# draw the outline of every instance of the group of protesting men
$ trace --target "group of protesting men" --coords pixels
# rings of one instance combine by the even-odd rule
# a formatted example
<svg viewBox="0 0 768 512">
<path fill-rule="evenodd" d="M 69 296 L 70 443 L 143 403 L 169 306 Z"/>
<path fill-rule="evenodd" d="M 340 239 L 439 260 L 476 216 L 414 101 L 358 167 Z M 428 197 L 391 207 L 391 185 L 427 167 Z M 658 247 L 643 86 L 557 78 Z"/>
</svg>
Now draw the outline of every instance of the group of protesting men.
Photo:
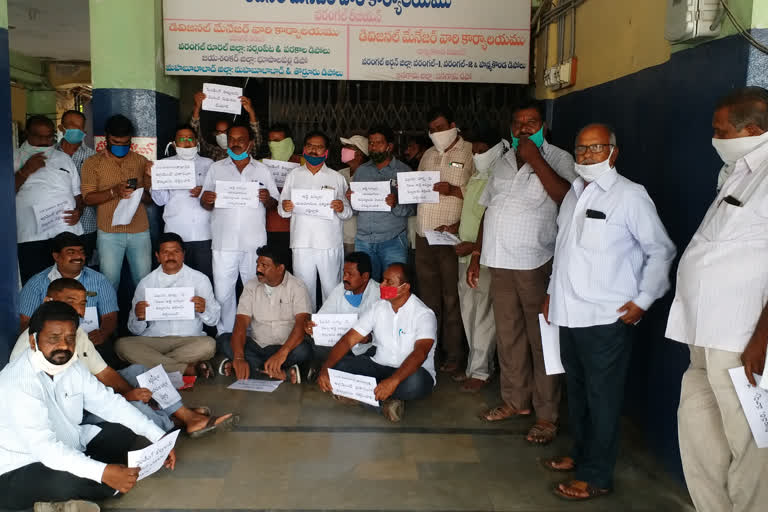
<svg viewBox="0 0 768 512">
<path fill-rule="evenodd" d="M 59 127 L 64 139 L 54 146 L 55 128 L 46 117 L 29 118 L 26 143 L 15 154 L 22 331 L 10 362 L 0 373 L 0 391 L 9 402 L 0 423 L 0 507 L 21 507 L 73 499 L 98 500 L 133 488 L 138 472 L 124 466 L 125 452 L 144 438 L 153 442 L 177 426 L 196 437 L 236 423 L 236 414 L 213 415 L 207 407 L 151 407 L 151 393 L 139 386 L 135 376 L 159 364 L 167 371 L 208 378 L 217 374 L 246 379 L 259 375 L 300 384 L 306 378 L 332 393 L 329 369 L 376 378 L 380 413 L 394 422 L 403 418 L 404 402 L 429 396 L 443 371 L 470 393 L 482 389 L 494 373 L 494 350 L 498 356 L 502 403 L 481 415 L 486 422 L 536 415 L 525 440 L 541 446 L 552 442 L 558 431 L 562 378 L 546 373 L 539 315 L 558 327 L 573 449 L 569 455 L 541 460 L 547 470 L 575 474 L 552 489 L 562 499 L 580 501 L 606 495 L 612 491 L 624 387 L 638 323 L 650 307 L 668 291 L 675 249 L 645 188 L 617 173 L 619 148 L 616 134 L 606 124 L 588 124 L 577 134 L 572 154 L 547 142 L 543 106 L 533 101 L 515 109 L 510 142 L 486 133 L 459 133 L 450 107 L 434 108 L 427 117 L 432 148 L 408 150 L 411 157 L 424 151 L 415 170 L 395 157 L 393 130 L 382 124 L 342 141 L 342 172 L 327 167 L 329 139 L 318 130 L 306 134 L 299 157 L 287 126 L 275 125 L 268 132 L 269 159 L 296 163 L 279 189 L 269 168 L 257 160 L 260 127 L 247 97 L 242 99 L 250 124 L 216 123 L 211 140 L 200 133 L 201 92 L 197 95 L 191 124 L 177 129 L 172 158 L 194 161 L 198 185 L 191 190 L 153 190 L 152 163 L 131 150 L 132 124 L 119 114 L 106 122 L 106 150 L 96 153 L 83 144 L 85 118 L 78 112 L 66 112 Z M 699 511 L 749 510 L 764 497 L 759 485 L 768 465 L 755 444 L 727 370 L 743 365 L 750 381 L 763 370 L 768 339 L 767 276 L 763 250 L 768 239 L 768 91 L 755 87 L 733 91 L 715 107 L 713 144 L 723 161 L 717 196 L 681 259 L 666 336 L 690 345 L 691 364 L 683 379 L 679 416 L 681 450 L 688 486 Z M 194 320 L 147 320 L 148 289 L 193 287 Z M 439 171 L 437 203 L 399 204 L 396 176 L 415 171 Z M 125 259 L 136 287 L 125 336 L 114 340 L 114 352 L 129 366 L 116 372 L 102 358 L 118 331 L 117 291 Z M 313 314 L 357 314 L 355 324 L 330 348 L 315 344 Z M 349 182 L 389 182 L 388 211 L 355 211 Z M 217 182 L 259 182 L 258 204 L 237 208 L 217 208 Z M 333 190 L 329 216 L 296 212 L 291 190 Z M 40 233 L 33 207 L 42 201 L 70 201 L 62 224 Z M 152 248 L 145 204 L 163 205 L 165 229 Z M 115 209 L 135 194 L 143 194 L 129 223 L 114 223 Z M 460 244 L 431 245 L 426 234 L 433 231 L 457 234 Z M 96 249 L 101 273 L 86 266 Z M 415 246 L 415 266 L 408 266 L 409 247 Z M 152 252 L 160 266 L 151 271 Z M 244 288 L 236 298 L 238 276 Z M 172 451 L 166 465 L 176 465 Z"/>
</svg>

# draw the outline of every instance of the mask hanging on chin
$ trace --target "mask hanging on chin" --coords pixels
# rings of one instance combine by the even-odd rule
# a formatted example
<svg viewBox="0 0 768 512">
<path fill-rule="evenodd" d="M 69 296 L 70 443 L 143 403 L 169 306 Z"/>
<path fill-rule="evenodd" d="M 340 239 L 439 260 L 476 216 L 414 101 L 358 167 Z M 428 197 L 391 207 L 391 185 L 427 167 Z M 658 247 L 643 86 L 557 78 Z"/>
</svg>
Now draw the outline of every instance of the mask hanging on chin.
<svg viewBox="0 0 768 512">
<path fill-rule="evenodd" d="M 593 164 L 575 164 L 575 171 L 585 182 L 590 183 L 599 179 L 603 175 L 611 170 L 610 160 L 614 149 L 612 148 L 607 159 L 601 162 Z"/>
<path fill-rule="evenodd" d="M 458 129 L 454 127 L 448 130 L 438 132 L 430 133 L 429 136 L 437 151 L 441 154 L 445 152 L 458 137 Z"/>
<path fill-rule="evenodd" d="M 34 367 L 39 370 L 44 372 L 49 375 L 54 376 L 64 372 L 78 360 L 77 352 L 73 352 L 72 357 L 65 363 L 58 365 L 47 360 L 37 344 L 37 335 L 34 335 L 35 343 L 35 349 L 31 356 L 31 361 Z"/>
<path fill-rule="evenodd" d="M 728 139 L 721 139 L 713 138 L 711 143 L 723 162 L 732 168 L 736 162 L 767 142 L 768 142 L 768 131 L 758 136 L 753 136 Z"/>
<path fill-rule="evenodd" d="M 543 144 L 544 140 L 544 133 L 543 135 L 544 125 L 535 133 L 529 136 L 528 139 L 535 143 L 537 148 L 541 148 Z M 516 137 L 512 134 L 512 147 L 517 150 L 519 143 L 520 138 Z"/>
<path fill-rule="evenodd" d="M 249 157 L 249 151 L 247 150 L 242 153 L 238 154 L 235 153 L 230 149 L 228 147 L 227 152 L 228 155 L 232 160 L 239 161 L 243 160 Z"/>
<path fill-rule="evenodd" d="M 225 149 L 225 151 L 228 147 L 227 133 L 220 133 L 215 136 L 215 139 L 217 144 L 221 149 Z"/>
</svg>

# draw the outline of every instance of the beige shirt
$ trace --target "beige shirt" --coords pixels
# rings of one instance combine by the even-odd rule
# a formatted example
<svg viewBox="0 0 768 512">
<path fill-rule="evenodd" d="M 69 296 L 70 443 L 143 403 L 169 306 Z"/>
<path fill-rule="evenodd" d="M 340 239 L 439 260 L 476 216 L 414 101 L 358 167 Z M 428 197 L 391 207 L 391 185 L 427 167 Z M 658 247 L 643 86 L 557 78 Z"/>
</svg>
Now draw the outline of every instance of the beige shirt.
<svg viewBox="0 0 768 512">
<path fill-rule="evenodd" d="M 312 307 L 307 289 L 302 281 L 286 271 L 282 283 L 275 287 L 270 288 L 259 282 L 257 278 L 252 279 L 244 287 L 237 310 L 237 315 L 248 315 L 251 319 L 251 335 L 255 342 L 261 347 L 284 344 L 295 325 L 295 316 L 302 313 L 312 314 Z"/>
<path fill-rule="evenodd" d="M 466 190 L 466 185 L 475 171 L 472 150 L 472 144 L 460 137 L 455 145 L 446 152 L 441 154 L 433 147 L 428 149 L 424 154 L 419 165 L 418 171 L 440 171 L 440 180 L 461 188 L 463 194 Z M 451 225 L 459 222 L 463 205 L 463 200 L 453 196 L 440 195 L 439 203 L 422 203 L 418 205 L 416 231 L 418 235 L 424 236 L 424 231 L 431 230 L 443 225 Z"/>
<path fill-rule="evenodd" d="M 75 350 L 78 356 L 78 360 L 84 364 L 92 375 L 96 375 L 102 372 L 108 366 L 90 340 L 87 333 L 81 328 L 78 328 L 76 332 Z M 23 354 L 26 349 L 30 347 L 29 338 L 29 328 L 20 334 L 8 360 L 13 361 Z"/>
</svg>

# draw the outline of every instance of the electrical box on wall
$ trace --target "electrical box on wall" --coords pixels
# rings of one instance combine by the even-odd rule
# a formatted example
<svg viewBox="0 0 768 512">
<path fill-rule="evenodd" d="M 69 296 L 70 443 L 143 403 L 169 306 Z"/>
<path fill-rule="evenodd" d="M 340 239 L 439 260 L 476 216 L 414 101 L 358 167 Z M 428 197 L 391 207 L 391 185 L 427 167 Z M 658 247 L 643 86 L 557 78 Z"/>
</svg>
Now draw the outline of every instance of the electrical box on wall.
<svg viewBox="0 0 768 512">
<path fill-rule="evenodd" d="M 544 77 L 544 83 L 547 88 L 555 90 L 570 87 L 576 84 L 577 57 L 574 57 L 561 64 L 550 67 L 545 70 Z"/>
<path fill-rule="evenodd" d="M 667 11 L 665 33 L 665 37 L 668 41 L 678 43 L 700 39 L 719 37 L 721 23 L 716 23 L 721 13 L 722 8 L 719 0 L 667 0 Z"/>
</svg>

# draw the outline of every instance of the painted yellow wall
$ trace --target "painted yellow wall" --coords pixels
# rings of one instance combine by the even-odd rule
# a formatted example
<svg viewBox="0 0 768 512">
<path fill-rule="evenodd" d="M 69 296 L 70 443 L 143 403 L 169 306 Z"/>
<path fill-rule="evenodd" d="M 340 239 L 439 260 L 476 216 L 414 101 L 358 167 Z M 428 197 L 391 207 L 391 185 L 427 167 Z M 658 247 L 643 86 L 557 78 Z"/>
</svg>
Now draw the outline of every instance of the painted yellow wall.
<svg viewBox="0 0 768 512">
<path fill-rule="evenodd" d="M 22 123 L 22 124 L 26 121 L 27 103 L 26 89 L 16 85 L 11 85 L 11 109 L 12 121 Z"/>
</svg>

